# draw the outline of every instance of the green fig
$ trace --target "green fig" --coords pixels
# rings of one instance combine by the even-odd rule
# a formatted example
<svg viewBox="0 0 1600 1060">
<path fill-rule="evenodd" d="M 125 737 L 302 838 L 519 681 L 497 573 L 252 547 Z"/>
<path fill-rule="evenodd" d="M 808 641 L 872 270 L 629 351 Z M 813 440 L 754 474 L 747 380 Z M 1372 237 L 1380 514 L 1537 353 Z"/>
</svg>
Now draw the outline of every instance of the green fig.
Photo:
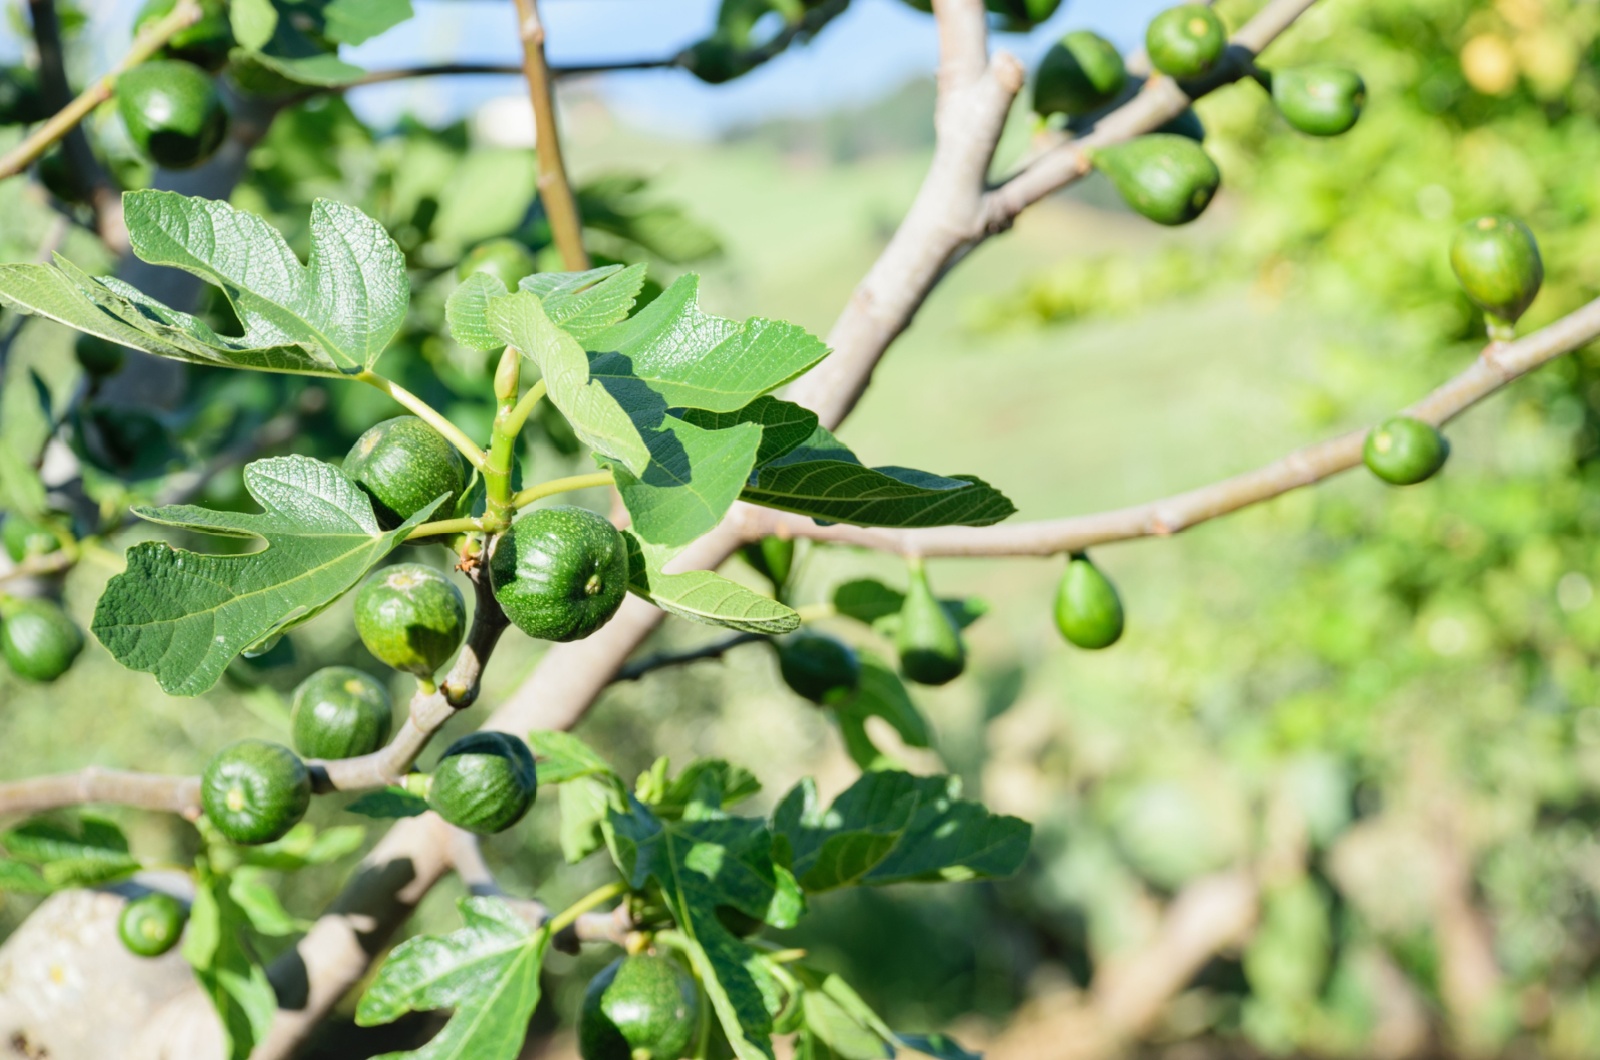
<svg viewBox="0 0 1600 1060">
<path fill-rule="evenodd" d="M 226 3 L 222 0 L 200 0 L 200 18 L 171 36 L 163 51 L 164 56 L 185 61 L 215 71 L 225 65 L 235 41 Z M 136 35 L 170 13 L 178 0 L 148 0 L 135 17 L 133 28 Z"/>
<path fill-rule="evenodd" d="M 442 572 L 419 564 L 399 564 L 372 573 L 355 595 L 355 627 L 362 642 L 378 661 L 427 681 L 454 654 L 464 638 L 466 606 L 459 590 Z"/>
<path fill-rule="evenodd" d="M 121 369 L 126 357 L 126 349 L 119 344 L 95 335 L 85 333 L 79 335 L 74 344 L 74 356 L 87 375 L 94 379 L 103 379 L 113 375 Z"/>
<path fill-rule="evenodd" d="M 962 674 L 965 667 L 965 651 L 959 629 L 934 594 L 922 564 L 914 564 L 910 569 L 909 584 L 900 613 L 895 639 L 902 673 L 906 678 L 920 684 L 935 686 L 946 684 Z"/>
<path fill-rule="evenodd" d="M 1086 30 L 1079 30 L 1067 34 L 1046 53 L 1037 70 L 1034 82 L 1034 110 L 1042 116 L 1060 113 L 1073 117 L 1100 110 L 1115 100 L 1123 90 L 1127 75 L 1122 57 L 1113 44 L 1097 34 Z"/>
<path fill-rule="evenodd" d="M 50 524 L 15 512 L 6 515 L 0 525 L 0 540 L 7 555 L 16 564 L 32 558 L 58 552 L 62 546 L 62 539 Z"/>
<path fill-rule="evenodd" d="M 179 939 L 189 912 L 175 897 L 162 892 L 152 892 L 127 901 L 119 917 L 118 934 L 125 947 L 135 955 L 148 958 L 162 955 L 172 949 Z"/>
<path fill-rule="evenodd" d="M 135 147 L 157 165 L 170 169 L 190 168 L 207 160 L 221 144 L 228 129 L 228 114 L 211 76 L 192 64 L 171 60 L 145 62 L 121 75 L 116 86 L 118 109 Z"/>
<path fill-rule="evenodd" d="M 1060 8 L 1061 0 L 986 0 L 986 6 L 989 11 L 1001 17 L 1004 26 L 1008 31 L 1023 32 L 1049 19 Z"/>
<path fill-rule="evenodd" d="M 1464 290 L 1495 324 L 1508 328 L 1519 319 L 1535 299 L 1541 287 L 1544 273 L 1540 252 L 1534 236 L 1522 221 L 1503 215 L 1488 215 L 1470 221 L 1457 230 L 1450 249 L 1451 265 Z"/>
<path fill-rule="evenodd" d="M 82 631 L 58 604 L 46 599 L 25 599 L 5 602 L 0 629 L 0 650 L 12 671 L 25 680 L 42 683 L 52 682 L 68 671 L 86 644 Z"/>
<path fill-rule="evenodd" d="M 1450 447 L 1447 439 L 1432 425 L 1408 416 L 1397 416 L 1384 422 L 1370 432 L 1364 445 L 1363 458 L 1368 468 L 1381 479 L 1393 485 L 1410 485 L 1425 481 L 1440 470 L 1448 458 Z"/>
<path fill-rule="evenodd" d="M 1101 649 L 1113 645 L 1123 634 L 1125 619 L 1120 598 L 1113 584 L 1084 553 L 1071 556 L 1059 584 L 1055 600 L 1055 619 L 1060 632 L 1070 643 L 1085 649 Z"/>
<path fill-rule="evenodd" d="M 1359 73 L 1347 67 L 1331 64 L 1318 64 L 1274 72 L 1271 76 L 1271 90 L 1275 106 L 1292 127 L 1309 135 L 1327 137 L 1340 135 L 1354 126 L 1360 117 L 1366 98 L 1365 84 Z"/>
<path fill-rule="evenodd" d="M 773 642 L 778 654 L 780 673 L 786 684 L 799 695 L 819 705 L 834 705 L 847 699 L 859 689 L 861 678 L 861 662 L 855 650 L 841 641 L 825 634 L 803 632 Z"/>
<path fill-rule="evenodd" d="M 1184 136 L 1171 134 L 1152 134 L 1094 151 L 1091 156 L 1092 164 L 1110 179 L 1126 203 L 1138 213 L 1160 224 L 1174 226 L 1189 223 L 1201 215 L 1213 199 L 1221 183 L 1221 175 L 1215 163 L 1200 145 Z"/>
<path fill-rule="evenodd" d="M 1201 4 L 1186 4 L 1163 11 L 1147 26 L 1146 47 L 1153 67 L 1160 72 L 1176 79 L 1185 80 L 1201 77 L 1214 70 L 1226 50 L 1228 42 L 1226 30 L 1219 16 L 1208 6 Z"/>
<path fill-rule="evenodd" d="M 796 547 L 794 539 L 769 535 L 756 542 L 749 543 L 742 548 L 742 555 L 751 567 L 772 582 L 775 588 L 781 589 L 787 584 L 793 569 Z"/>
<path fill-rule="evenodd" d="M 28 124 L 43 120 L 47 116 L 36 73 L 27 66 L 11 64 L 0 66 L 0 126 Z"/>
</svg>

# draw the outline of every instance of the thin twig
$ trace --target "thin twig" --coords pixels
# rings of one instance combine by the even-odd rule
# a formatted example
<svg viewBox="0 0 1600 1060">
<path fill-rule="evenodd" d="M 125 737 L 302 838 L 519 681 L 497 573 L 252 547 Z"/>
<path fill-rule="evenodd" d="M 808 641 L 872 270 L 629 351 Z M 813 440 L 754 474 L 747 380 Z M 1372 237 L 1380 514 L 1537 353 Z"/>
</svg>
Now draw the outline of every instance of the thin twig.
<svg viewBox="0 0 1600 1060">
<path fill-rule="evenodd" d="M 536 0 L 515 0 L 519 34 L 523 50 L 523 68 L 535 117 L 539 197 L 550 222 L 554 242 L 568 271 L 582 271 L 589 268 L 590 260 L 583 244 L 582 229 L 576 201 L 565 168 L 552 89 L 552 82 L 544 51 L 545 32 L 540 19 Z"/>
<path fill-rule="evenodd" d="M 1044 556 L 1080 550 L 1093 545 L 1152 536 L 1166 536 L 1321 481 L 1360 465 L 1367 430 L 1361 429 L 1306 447 L 1253 471 L 1163 499 L 1123 509 L 1053 520 L 982 527 L 952 527 L 897 531 L 837 525 L 822 527 L 805 517 L 748 507 L 740 512 L 748 535 L 778 533 L 914 556 Z M 1527 373 L 1600 338 L 1600 298 L 1512 344 L 1491 343 L 1468 368 L 1403 411 L 1406 415 L 1441 426 Z"/>
<path fill-rule="evenodd" d="M 39 126 L 18 145 L 0 159 L 0 180 L 13 176 L 31 164 L 84 120 L 97 106 L 111 98 L 120 75 L 150 58 L 176 34 L 199 19 L 202 10 L 196 0 L 180 0 L 171 11 L 137 35 L 130 49 L 112 69 L 85 89 L 68 104 Z"/>
<path fill-rule="evenodd" d="M 695 649 L 678 652 L 666 652 L 653 655 L 629 664 L 618 671 L 615 680 L 619 682 L 637 680 L 651 673 L 661 669 L 721 658 L 733 649 L 743 645 L 768 640 L 765 635 L 754 633 L 741 633 Z"/>
</svg>

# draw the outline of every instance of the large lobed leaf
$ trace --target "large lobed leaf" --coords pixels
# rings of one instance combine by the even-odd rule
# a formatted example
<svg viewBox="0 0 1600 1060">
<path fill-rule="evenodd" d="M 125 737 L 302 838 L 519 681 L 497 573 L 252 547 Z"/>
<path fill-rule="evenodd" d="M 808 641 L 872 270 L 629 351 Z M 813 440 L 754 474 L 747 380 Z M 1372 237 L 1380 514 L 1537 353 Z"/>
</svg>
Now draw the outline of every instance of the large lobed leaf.
<svg viewBox="0 0 1600 1060">
<path fill-rule="evenodd" d="M 354 208 L 320 199 L 311 206 L 311 258 L 303 266 L 280 234 L 259 217 L 221 202 L 148 189 L 124 195 L 124 213 L 133 252 L 148 263 L 181 268 L 223 289 L 244 328 L 241 337 L 221 336 L 199 319 L 156 302 L 118 280 L 92 278 L 59 257 L 54 265 L 9 265 L 0 267 L 0 302 L 149 353 L 195 363 L 297 373 L 333 375 L 359 372 L 372 367 L 402 325 L 411 295 L 403 255 L 380 225 Z"/>
<path fill-rule="evenodd" d="M 385 961 L 357 1005 L 356 1023 L 364 1027 L 390 1022 L 408 1013 L 453 1008 L 455 1013 L 435 1037 L 417 1050 L 387 1054 L 379 1060 L 514 1060 L 519 1055 L 540 996 L 540 972 L 551 940 L 548 930 L 533 927 L 501 899 L 475 896 L 459 903 L 465 926 L 445 936 L 417 936 L 398 945 Z"/>
<path fill-rule="evenodd" d="M 91 629 L 115 658 L 129 668 L 152 673 L 168 693 L 193 696 L 211 687 L 236 655 L 319 613 L 354 585 L 436 508 L 437 500 L 394 531 L 380 528 L 367 495 L 333 466 L 306 457 L 290 456 L 257 461 L 244 470 L 245 487 L 264 510 L 262 514 L 215 512 L 189 505 L 134 511 L 149 521 L 213 534 L 263 538 L 267 548 L 247 555 L 213 556 L 179 550 L 160 542 L 144 542 L 129 549 L 127 570 L 109 581 L 96 609 Z"/>
<path fill-rule="evenodd" d="M 748 632 L 774 634 L 789 633 L 800 626 L 800 616 L 792 608 L 709 571 L 664 573 L 658 554 L 641 546 L 632 533 L 625 534 L 630 546 L 630 591 L 671 614 L 701 623 Z"/>
<path fill-rule="evenodd" d="M 774 857 L 772 835 L 761 820 L 731 817 L 670 821 L 661 819 L 636 800 L 627 813 L 613 812 L 609 819 L 610 842 L 616 861 L 630 887 L 638 889 L 654 878 L 680 931 L 690 941 L 689 956 L 729 1042 L 739 1060 L 771 1060 L 772 1019 L 757 981 L 760 955 L 723 925 L 716 911 L 726 906 L 779 928 L 794 926 L 805 903 L 796 879 Z"/>
<path fill-rule="evenodd" d="M 788 847 L 791 867 L 808 891 L 826 890 L 850 884 L 875 885 L 914 881 L 965 880 L 1011 876 L 1021 867 L 1029 847 L 1032 826 L 1017 818 L 992 814 L 980 804 L 960 800 L 960 782 L 954 777 L 920 777 L 900 772 L 886 771 L 866 773 L 824 810 L 813 782 L 807 778 L 790 791 L 773 812 L 772 830 Z"/>
</svg>

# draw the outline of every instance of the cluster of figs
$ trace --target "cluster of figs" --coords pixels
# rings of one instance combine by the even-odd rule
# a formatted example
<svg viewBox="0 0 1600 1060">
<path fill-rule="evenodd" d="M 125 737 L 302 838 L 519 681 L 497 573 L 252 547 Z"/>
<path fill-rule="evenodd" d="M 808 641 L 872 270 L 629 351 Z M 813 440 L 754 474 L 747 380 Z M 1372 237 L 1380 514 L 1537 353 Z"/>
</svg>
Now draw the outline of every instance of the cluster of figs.
<svg viewBox="0 0 1600 1060">
<path fill-rule="evenodd" d="M 1365 104 L 1366 86 L 1357 71 L 1335 64 L 1316 64 L 1274 71 L 1261 68 L 1247 55 L 1230 55 L 1226 27 L 1215 11 L 1203 4 L 1185 4 L 1162 11 L 1148 26 L 1145 43 L 1152 69 L 1176 81 L 1196 97 L 1239 64 L 1270 93 L 1275 107 L 1292 128 L 1320 138 L 1342 134 L 1355 126 Z M 1219 168 L 1202 146 L 1206 130 L 1192 110 L 1187 110 L 1150 135 L 1088 151 L 1089 161 L 1111 181 L 1130 209 L 1162 225 L 1183 225 L 1201 216 L 1222 184 Z M 1040 117 L 1066 116 L 1069 128 L 1082 129 L 1129 97 L 1141 82 L 1127 71 L 1123 58 L 1111 41 L 1089 30 L 1069 32 L 1048 51 L 1034 74 L 1033 105 Z"/>
<path fill-rule="evenodd" d="M 227 63 L 234 39 L 226 6 L 219 0 L 204 0 L 200 18 L 176 33 L 155 57 L 121 73 L 115 84 L 116 107 L 132 146 L 149 162 L 167 169 L 189 169 L 209 159 L 223 142 L 229 126 L 229 113 L 217 84 L 217 72 Z M 32 124 L 50 116 L 35 70 L 25 65 L 0 66 L 0 125 Z M 86 189 L 77 186 L 59 145 L 44 154 L 37 164 L 39 180 L 63 201 L 76 201 Z M 137 34 L 170 14 L 178 0 L 149 0 L 137 13 L 134 29 Z"/>
</svg>

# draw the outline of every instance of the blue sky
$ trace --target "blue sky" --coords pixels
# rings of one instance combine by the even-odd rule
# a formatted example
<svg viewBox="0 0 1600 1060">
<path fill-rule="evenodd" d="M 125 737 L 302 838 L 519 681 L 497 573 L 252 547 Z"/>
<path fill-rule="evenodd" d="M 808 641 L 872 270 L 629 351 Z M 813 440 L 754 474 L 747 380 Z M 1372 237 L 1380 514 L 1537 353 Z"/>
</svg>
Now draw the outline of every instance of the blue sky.
<svg viewBox="0 0 1600 1060">
<path fill-rule="evenodd" d="M 725 86 L 707 87 L 682 71 L 639 71 L 608 75 L 596 85 L 624 120 L 674 136 L 701 136 L 767 116 L 815 113 L 872 100 L 933 69 L 936 47 L 931 18 L 895 0 L 855 0 L 850 9 L 806 47 L 794 49 L 754 73 Z M 706 35 L 720 0 L 543 0 L 551 60 L 562 64 L 665 56 Z M 514 63 L 519 56 L 510 0 L 414 0 L 417 18 L 345 54 L 350 60 L 373 69 L 447 61 Z M 475 77 L 371 87 L 353 95 L 353 103 L 369 117 L 385 122 L 408 109 L 433 119 L 459 117 L 485 100 L 519 91 L 512 78 Z M 1125 48 L 1135 45 L 1147 20 L 1171 0 L 1067 0 L 1052 21 L 1027 35 L 1001 35 L 997 40 L 1032 64 L 1057 36 L 1071 28 L 1094 27 Z M 81 0 L 91 19 L 101 66 L 111 63 L 126 45 L 128 28 L 140 0 Z M 17 55 L 22 44 L 8 27 L 0 28 L 0 54 Z"/>
</svg>

